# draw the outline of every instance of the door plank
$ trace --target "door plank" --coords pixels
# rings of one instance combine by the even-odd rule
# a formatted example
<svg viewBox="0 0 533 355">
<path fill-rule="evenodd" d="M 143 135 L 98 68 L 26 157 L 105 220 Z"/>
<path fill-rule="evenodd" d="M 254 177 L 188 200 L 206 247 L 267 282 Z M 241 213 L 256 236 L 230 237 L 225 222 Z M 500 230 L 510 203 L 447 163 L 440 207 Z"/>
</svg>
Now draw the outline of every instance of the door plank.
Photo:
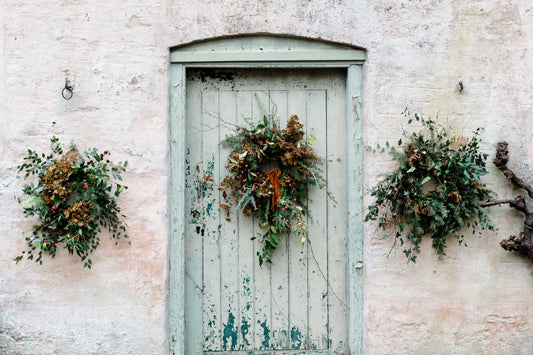
<svg viewBox="0 0 533 355">
<path fill-rule="evenodd" d="M 218 144 L 219 140 L 216 117 L 219 111 L 219 98 L 218 91 L 202 91 L 202 110 L 201 114 L 203 135 L 202 145 L 203 149 L 201 188 L 204 222 L 201 231 L 204 241 L 204 315 L 203 319 L 204 335 L 204 350 L 212 351 L 221 349 L 221 330 L 222 326 L 221 317 L 221 298 L 220 275 L 221 266 L 220 261 L 220 254 L 219 207 L 220 203 L 217 188 L 214 186 L 219 184 L 219 164 L 214 160 L 218 155 Z"/>
<path fill-rule="evenodd" d="M 346 135 L 345 109 L 340 105 L 336 104 L 344 95 L 344 89 L 341 84 L 337 85 L 332 85 L 328 91 L 327 106 L 328 127 L 327 136 L 327 172 L 328 190 L 334 195 L 336 202 L 328 200 L 328 236 L 335 236 L 346 231 L 346 177 L 340 178 L 335 172 L 347 170 L 346 147 Z M 345 238 L 328 238 L 328 269 L 329 281 L 328 285 L 329 337 L 332 341 L 331 349 L 337 353 L 348 353 L 347 334 L 346 278 L 346 263 L 347 257 L 346 253 L 347 247 Z"/>
<path fill-rule="evenodd" d="M 257 265 L 254 269 L 254 293 L 255 315 L 255 340 L 256 348 L 261 350 L 272 349 L 271 335 L 272 323 L 272 314 L 270 273 L 271 271 L 268 265 L 263 264 L 262 268 Z M 268 113 L 270 99 L 268 95 L 268 91 L 253 91 L 252 114 L 252 118 L 259 118 Z M 256 249 L 260 251 L 260 243 L 256 243 Z M 253 223 L 257 231 L 257 223 Z M 258 237 L 258 241 L 263 237 Z M 256 256 L 255 260 L 258 261 Z"/>
<path fill-rule="evenodd" d="M 289 337 L 288 301 L 289 297 L 288 292 L 288 234 L 280 236 L 282 240 L 272 258 L 272 265 L 270 266 L 271 278 L 272 320 L 272 349 L 287 349 Z M 269 112 L 278 120 L 280 128 L 285 128 L 287 121 L 287 90 L 271 90 L 269 93 L 270 99 Z"/>
<path fill-rule="evenodd" d="M 222 336 L 222 350 L 233 350 L 238 349 L 239 319 L 239 295 L 235 292 L 239 286 L 239 255 L 237 225 L 226 220 L 229 210 L 220 209 L 219 204 L 215 207 L 219 209 L 220 253 L 221 266 L 220 270 L 221 284 L 221 308 Z M 220 118 L 217 122 L 220 138 L 217 142 L 232 132 L 228 124 L 222 124 L 225 122 L 236 124 L 237 112 L 237 96 L 235 92 L 229 91 L 219 91 L 219 102 L 224 104 L 219 104 L 219 114 Z M 230 148 L 224 148 L 219 146 L 217 150 L 218 154 L 217 161 L 217 166 L 221 181 L 225 173 L 224 164 L 225 158 L 230 152 Z M 219 201 L 224 204 L 226 201 L 222 199 L 222 193 L 218 190 Z"/>
<path fill-rule="evenodd" d="M 254 274 L 254 270 L 256 266 L 255 243 L 250 238 L 254 236 L 255 220 L 250 217 L 243 216 L 236 208 L 232 208 L 232 212 L 235 215 L 239 233 L 238 239 L 239 261 L 239 287 L 237 288 L 240 302 L 240 316 L 239 349 L 246 350 L 250 350 L 254 348 L 255 323 L 254 310 L 254 287 L 255 283 Z M 240 126 L 245 124 L 244 118 L 252 117 L 253 92 L 249 91 L 237 91 L 237 121 Z"/>
<path fill-rule="evenodd" d="M 299 237 L 292 235 L 289 238 L 289 313 L 290 327 L 289 336 L 291 349 L 306 349 L 308 344 L 308 316 L 307 318 L 308 299 L 307 295 L 308 279 L 308 255 L 307 246 L 302 244 Z M 290 90 L 288 96 L 288 111 L 290 115 L 298 115 L 301 123 L 305 125 L 307 121 L 306 92 L 303 90 Z"/>
<path fill-rule="evenodd" d="M 203 224 L 202 219 L 201 170 L 199 163 L 202 159 L 202 141 L 203 135 L 201 127 L 201 121 L 188 119 L 186 125 L 187 136 L 186 169 L 186 183 L 185 232 L 188 237 L 185 240 L 185 254 L 186 272 L 185 285 L 186 307 L 185 311 L 186 353 L 191 354 L 199 353 L 202 349 L 203 337 L 202 317 L 203 311 L 203 240 L 200 229 Z M 192 117 L 201 117 L 201 92 L 195 82 L 191 82 L 187 99 L 187 106 Z"/>
<path fill-rule="evenodd" d="M 308 306 L 309 328 L 309 343 L 311 349 L 323 349 L 328 347 L 328 317 L 327 306 L 328 296 L 327 287 L 328 279 L 327 270 L 328 264 L 327 251 L 328 246 L 327 223 L 327 210 L 326 191 L 310 185 L 312 198 L 308 201 L 308 208 L 310 212 L 308 219 L 310 242 L 308 246 L 310 259 L 308 263 L 308 288 L 309 302 Z M 326 141 L 327 136 L 326 117 L 326 92 L 322 90 L 312 90 L 307 92 L 307 109 L 308 113 L 306 126 L 308 137 L 311 133 L 317 136 L 317 141 L 313 144 L 314 148 L 323 155 L 327 156 Z"/>
</svg>

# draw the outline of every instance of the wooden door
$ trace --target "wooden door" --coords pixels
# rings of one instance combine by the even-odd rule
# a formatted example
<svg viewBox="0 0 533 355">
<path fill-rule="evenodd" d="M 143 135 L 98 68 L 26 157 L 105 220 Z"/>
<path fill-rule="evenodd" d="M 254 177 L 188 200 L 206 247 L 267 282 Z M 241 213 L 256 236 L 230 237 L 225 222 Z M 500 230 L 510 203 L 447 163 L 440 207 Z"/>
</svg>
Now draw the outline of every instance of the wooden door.
<svg viewBox="0 0 533 355">
<path fill-rule="evenodd" d="M 283 69 L 209 70 L 200 69 L 187 71 L 187 131 L 185 231 L 186 257 L 185 354 L 215 353 L 278 354 L 347 354 L 346 256 L 346 173 L 345 70 L 339 69 Z M 219 206 L 223 202 L 219 184 L 226 174 L 225 163 L 230 150 L 218 144 L 229 133 L 232 124 L 245 125 L 244 117 L 256 118 L 269 113 L 279 118 L 282 124 L 293 114 L 298 115 L 308 135 L 313 134 L 317 140 L 313 145 L 319 155 L 328 159 L 323 168 L 329 191 L 335 196 L 336 202 L 327 199 L 326 191 L 310 186 L 309 212 L 309 244 L 302 246 L 299 238 L 287 236 L 273 253 L 271 266 L 259 267 L 256 253 L 260 244 L 249 239 L 259 230 L 254 219 L 242 215 L 232 207 L 229 218 Z"/>
</svg>

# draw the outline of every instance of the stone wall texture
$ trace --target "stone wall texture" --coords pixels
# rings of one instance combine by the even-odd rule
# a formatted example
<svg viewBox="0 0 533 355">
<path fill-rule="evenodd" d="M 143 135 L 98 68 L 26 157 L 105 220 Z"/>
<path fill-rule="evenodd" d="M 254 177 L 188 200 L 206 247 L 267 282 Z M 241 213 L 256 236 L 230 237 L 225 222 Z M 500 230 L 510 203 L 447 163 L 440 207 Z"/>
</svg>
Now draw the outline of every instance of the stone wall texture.
<svg viewBox="0 0 533 355">
<path fill-rule="evenodd" d="M 529 0 L 217 0 L 47 0 L 0 0 L 0 299 L 0 354 L 167 354 L 167 327 L 169 136 L 169 47 L 216 36 L 261 32 L 295 35 L 346 43 L 367 49 L 364 84 L 365 143 L 370 145 L 400 138 L 403 108 L 435 117 L 458 135 L 468 135 L 475 127 L 482 127 L 483 150 L 493 155 L 496 141 L 509 140 L 512 166 L 533 183 L 533 3 Z M 391 249 L 392 244 L 374 224 L 365 224 L 365 348 L 367 354 L 533 354 L 533 264 L 524 258 L 504 251 L 498 241 L 521 230 L 521 216 L 506 207 L 493 207 L 489 213 L 500 230 L 477 237 L 467 236 L 468 248 L 451 241 L 445 258 L 438 259 L 427 240 L 416 264 L 407 264 L 400 248 Z M 112 151 L 113 160 L 129 160 L 125 181 L 130 188 L 120 199 L 129 227 L 130 241 L 115 244 L 106 237 L 93 258 L 93 270 L 85 270 L 76 258 L 60 252 L 53 261 L 46 258 L 42 266 L 26 260 L 17 265 L 11 260 L 24 246 L 24 238 L 33 223 L 25 219 L 13 195 L 20 195 L 22 181 L 16 178 L 16 168 L 28 147 L 45 151 L 53 134 L 65 142 L 75 140 L 80 149 L 94 146 Z M 392 165 L 388 157 L 368 155 L 365 161 L 365 180 L 368 187 Z M 493 166 L 484 181 L 503 199 L 517 194 Z M 67 76 L 74 88 L 74 97 L 66 102 L 60 94 Z M 462 93 L 457 90 L 459 80 L 465 85 Z"/>
</svg>

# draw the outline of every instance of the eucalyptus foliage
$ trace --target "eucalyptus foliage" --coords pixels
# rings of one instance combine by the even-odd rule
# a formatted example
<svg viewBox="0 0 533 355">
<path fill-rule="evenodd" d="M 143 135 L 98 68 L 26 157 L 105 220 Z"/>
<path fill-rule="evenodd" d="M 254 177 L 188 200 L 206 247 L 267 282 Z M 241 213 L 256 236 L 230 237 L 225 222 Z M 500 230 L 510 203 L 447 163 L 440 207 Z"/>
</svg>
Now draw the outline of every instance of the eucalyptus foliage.
<svg viewBox="0 0 533 355">
<path fill-rule="evenodd" d="M 34 224 L 32 234 L 25 238 L 28 249 L 14 259 L 17 263 L 26 255 L 29 260 L 34 259 L 41 264 L 43 253 L 55 256 L 58 248 L 65 248 L 71 254 L 76 253 L 84 263 L 84 267 L 91 268 L 93 262 L 88 257 L 99 245 L 100 239 L 98 235 L 101 231 L 101 227 L 108 229 L 113 239 L 128 238 L 117 201 L 122 191 L 128 188 L 121 183 L 122 179 L 121 175 L 125 170 L 127 162 L 116 164 L 108 159 L 109 152 L 100 153 L 95 147 L 80 154 L 73 145 L 65 153 L 57 137 L 51 137 L 51 153 L 47 155 L 29 149 L 23 163 L 17 167 L 25 180 L 32 180 L 23 186 L 23 193 L 27 196 L 24 200 L 19 199 L 25 216 L 36 218 L 38 222 Z"/>
<path fill-rule="evenodd" d="M 494 226 L 479 204 L 492 196 L 492 192 L 481 183 L 480 178 L 487 173 L 486 164 L 487 154 L 480 152 L 479 128 L 471 138 L 451 137 L 445 128 L 438 125 L 434 120 L 421 117 L 416 113 L 413 118 L 406 114 L 409 124 L 415 122 L 422 124 L 423 132 L 409 134 L 404 130 L 402 139 L 397 142 L 397 147 L 387 142 L 385 147 L 377 146 L 377 149 L 367 148 L 376 152 L 388 152 L 397 163 L 397 169 L 389 174 L 384 175 L 382 180 L 372 188 L 371 194 L 377 200 L 369 206 L 365 221 L 377 220 L 380 227 L 386 230 L 393 229 L 395 238 L 405 248 L 403 252 L 410 261 L 416 262 L 423 236 L 431 236 L 433 245 L 438 255 L 445 255 L 446 240 L 449 235 L 458 239 L 459 244 L 463 244 L 465 227 L 475 234 L 485 229 L 494 230 Z"/>
</svg>

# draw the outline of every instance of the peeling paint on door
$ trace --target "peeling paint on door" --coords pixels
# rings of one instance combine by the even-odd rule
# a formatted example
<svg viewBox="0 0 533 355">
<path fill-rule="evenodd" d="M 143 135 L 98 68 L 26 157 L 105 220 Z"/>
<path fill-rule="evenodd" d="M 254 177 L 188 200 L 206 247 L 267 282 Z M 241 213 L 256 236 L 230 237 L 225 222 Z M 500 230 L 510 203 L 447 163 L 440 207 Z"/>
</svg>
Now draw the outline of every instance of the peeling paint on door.
<svg viewBox="0 0 533 355">
<path fill-rule="evenodd" d="M 263 341 L 261 342 L 261 346 L 260 350 L 270 349 L 270 331 L 267 325 L 267 323 L 265 319 L 263 322 L 258 321 L 258 323 L 262 329 L 263 337 Z"/>
<path fill-rule="evenodd" d="M 301 332 L 297 328 L 293 327 L 292 326 L 290 334 L 291 346 L 294 349 L 301 349 L 302 345 L 303 345 L 303 341 Z"/>
<path fill-rule="evenodd" d="M 315 354 L 344 352 L 347 337 L 345 322 L 330 323 L 329 318 L 340 319 L 346 316 L 346 301 L 331 296 L 330 288 L 338 295 L 346 295 L 346 213 L 340 213 L 346 206 L 344 186 L 346 186 L 345 119 L 345 72 L 341 70 L 277 70 L 271 72 L 232 70 L 232 76 L 214 75 L 228 79 L 221 80 L 201 75 L 201 70 L 189 72 L 187 100 L 188 115 L 187 126 L 188 147 L 186 164 L 187 206 L 189 226 L 186 236 L 187 275 L 193 275 L 203 292 L 187 302 L 187 319 L 193 319 L 199 323 L 186 327 L 186 331 L 202 332 L 200 338 L 189 332 L 186 339 L 198 339 L 202 342 L 193 348 L 206 352 L 229 353 L 235 351 L 245 351 L 255 355 L 269 351 L 311 351 Z M 337 204 L 328 201 L 324 190 L 312 189 L 309 207 L 314 220 L 309 220 L 311 244 L 302 246 L 298 238 L 286 237 L 274 254 L 272 266 L 259 268 L 256 253 L 260 245 L 249 239 L 258 232 L 254 219 L 242 216 L 233 208 L 224 211 L 218 206 L 229 203 L 222 195 L 219 186 L 225 175 L 225 160 L 229 152 L 218 144 L 236 125 L 244 124 L 243 117 L 256 117 L 274 111 L 282 126 L 290 115 L 297 114 L 308 131 L 318 138 L 314 148 L 329 159 L 323 169 L 330 184 L 329 190 L 336 196 Z"/>
<path fill-rule="evenodd" d="M 250 344 L 247 338 L 248 334 L 250 334 L 250 328 L 247 319 L 243 317 L 241 320 L 241 325 L 240 329 L 242 341 L 242 348 L 246 348 L 246 347 L 250 346 Z M 247 305 L 247 307 L 250 307 L 250 305 Z"/>
<path fill-rule="evenodd" d="M 235 324 L 235 318 L 232 313 L 228 311 L 228 323 L 224 324 L 223 333 L 223 350 L 235 350 L 237 345 L 238 330 Z"/>
</svg>

